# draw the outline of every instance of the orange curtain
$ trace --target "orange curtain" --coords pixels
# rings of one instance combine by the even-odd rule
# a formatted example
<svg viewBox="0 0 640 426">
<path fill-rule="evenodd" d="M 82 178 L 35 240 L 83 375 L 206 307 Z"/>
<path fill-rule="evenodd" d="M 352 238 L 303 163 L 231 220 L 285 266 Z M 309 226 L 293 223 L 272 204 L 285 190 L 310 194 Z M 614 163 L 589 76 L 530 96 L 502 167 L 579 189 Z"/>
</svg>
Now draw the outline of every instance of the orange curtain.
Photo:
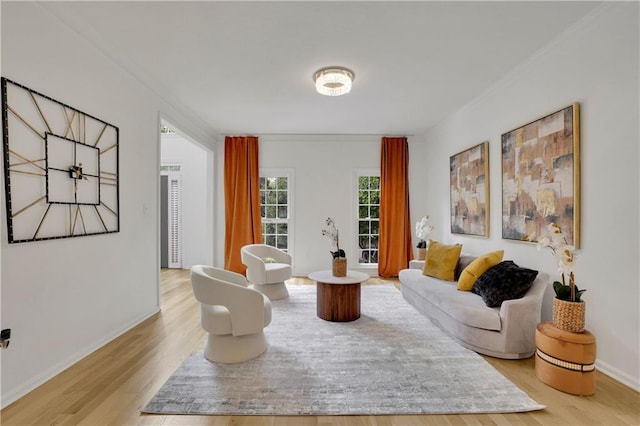
<svg viewBox="0 0 640 426">
<path fill-rule="evenodd" d="M 413 257 L 409 208 L 408 166 L 409 161 L 407 137 L 383 137 L 381 151 L 381 192 L 380 209 L 378 274 L 382 277 L 393 277 L 398 275 L 399 271 L 408 267 L 408 263 Z"/>
<path fill-rule="evenodd" d="M 225 205 L 225 269 L 244 274 L 246 267 L 242 264 L 240 251 L 243 245 L 263 242 L 262 241 L 259 190 L 258 138 L 253 136 L 243 137 L 232 137 L 226 136 L 225 141 L 224 171 Z"/>
</svg>

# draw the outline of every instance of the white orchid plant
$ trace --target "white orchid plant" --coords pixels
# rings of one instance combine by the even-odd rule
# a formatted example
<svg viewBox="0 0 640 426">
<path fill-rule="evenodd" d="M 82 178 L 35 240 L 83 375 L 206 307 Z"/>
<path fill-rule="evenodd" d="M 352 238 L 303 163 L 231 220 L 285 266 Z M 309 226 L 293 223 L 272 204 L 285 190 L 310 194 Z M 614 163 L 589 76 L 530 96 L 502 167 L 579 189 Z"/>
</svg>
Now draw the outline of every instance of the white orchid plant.
<svg viewBox="0 0 640 426">
<path fill-rule="evenodd" d="M 331 242 L 331 254 L 334 259 L 338 258 L 342 258 L 346 257 L 346 253 L 341 249 L 339 247 L 339 232 L 335 225 L 335 221 L 330 217 L 325 220 L 328 229 L 322 229 L 322 235 L 330 238 Z"/>
<path fill-rule="evenodd" d="M 554 281 L 553 286 L 554 290 L 558 299 L 576 302 L 581 302 L 581 296 L 586 290 L 579 290 L 575 283 L 574 271 L 575 249 L 574 245 L 569 245 L 559 225 L 555 223 L 550 223 L 547 228 L 549 234 L 538 239 L 537 246 L 538 250 L 545 247 L 550 248 L 558 263 L 558 269 L 561 274 L 562 282 Z M 565 273 L 570 278 L 568 286 L 565 281 Z"/>
<path fill-rule="evenodd" d="M 416 237 L 421 241 L 417 244 L 417 248 L 426 248 L 426 243 L 425 239 L 429 233 L 431 233 L 434 229 L 433 225 L 428 224 L 429 216 L 425 215 L 420 221 L 416 222 L 415 231 Z"/>
</svg>

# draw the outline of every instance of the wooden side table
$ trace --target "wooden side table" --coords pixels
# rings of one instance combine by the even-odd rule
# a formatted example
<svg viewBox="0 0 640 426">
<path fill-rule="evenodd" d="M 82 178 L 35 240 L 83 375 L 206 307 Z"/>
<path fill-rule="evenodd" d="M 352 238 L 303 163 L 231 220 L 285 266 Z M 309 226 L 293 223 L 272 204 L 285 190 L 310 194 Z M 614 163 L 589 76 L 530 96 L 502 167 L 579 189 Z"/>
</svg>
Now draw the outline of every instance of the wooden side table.
<svg viewBox="0 0 640 426">
<path fill-rule="evenodd" d="M 536 347 L 535 368 L 536 376 L 544 383 L 558 390 L 575 395 L 589 396 L 595 394 L 596 382 L 595 366 L 596 356 L 596 341 L 595 336 L 586 330 L 581 333 L 574 333 L 555 328 L 551 322 L 543 322 L 537 325 L 536 334 Z"/>
<path fill-rule="evenodd" d="M 317 316 L 322 319 L 329 321 L 340 322 L 345 322 L 357 320 L 360 316 L 360 283 L 370 278 L 367 274 L 355 271 L 348 270 L 346 276 L 342 277 L 337 277 L 333 275 L 331 270 L 314 272 L 309 274 L 309 278 L 316 281 L 317 293 Z"/>
</svg>

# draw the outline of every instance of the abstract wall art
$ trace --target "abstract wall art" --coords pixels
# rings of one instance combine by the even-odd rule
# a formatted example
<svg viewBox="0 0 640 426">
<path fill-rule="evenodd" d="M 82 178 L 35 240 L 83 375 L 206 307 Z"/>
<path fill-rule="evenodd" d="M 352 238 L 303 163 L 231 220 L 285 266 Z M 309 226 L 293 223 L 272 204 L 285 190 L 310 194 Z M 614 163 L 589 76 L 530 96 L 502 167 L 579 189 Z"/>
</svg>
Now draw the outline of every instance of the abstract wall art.
<svg viewBox="0 0 640 426">
<path fill-rule="evenodd" d="M 536 242 L 538 237 L 545 234 L 550 223 L 558 223 L 570 244 L 579 247 L 580 201 L 580 142 L 579 103 L 574 103 L 567 107 L 503 134 L 502 143 L 502 239 Z"/>
<path fill-rule="evenodd" d="M 488 237 L 489 233 L 489 169 L 488 142 L 484 142 L 450 157 L 450 197 L 451 233 Z"/>
</svg>

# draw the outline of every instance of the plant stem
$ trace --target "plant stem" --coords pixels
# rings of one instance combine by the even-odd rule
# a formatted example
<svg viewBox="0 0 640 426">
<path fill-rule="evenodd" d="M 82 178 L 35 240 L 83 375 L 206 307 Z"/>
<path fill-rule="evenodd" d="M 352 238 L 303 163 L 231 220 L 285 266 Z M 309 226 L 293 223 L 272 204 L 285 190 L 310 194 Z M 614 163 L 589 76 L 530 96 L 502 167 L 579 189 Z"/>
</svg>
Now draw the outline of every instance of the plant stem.
<svg viewBox="0 0 640 426">
<path fill-rule="evenodd" d="M 569 275 L 570 284 L 571 300 L 573 302 L 577 301 L 576 300 L 575 289 L 575 285 L 574 274 L 572 270 Z"/>
</svg>

